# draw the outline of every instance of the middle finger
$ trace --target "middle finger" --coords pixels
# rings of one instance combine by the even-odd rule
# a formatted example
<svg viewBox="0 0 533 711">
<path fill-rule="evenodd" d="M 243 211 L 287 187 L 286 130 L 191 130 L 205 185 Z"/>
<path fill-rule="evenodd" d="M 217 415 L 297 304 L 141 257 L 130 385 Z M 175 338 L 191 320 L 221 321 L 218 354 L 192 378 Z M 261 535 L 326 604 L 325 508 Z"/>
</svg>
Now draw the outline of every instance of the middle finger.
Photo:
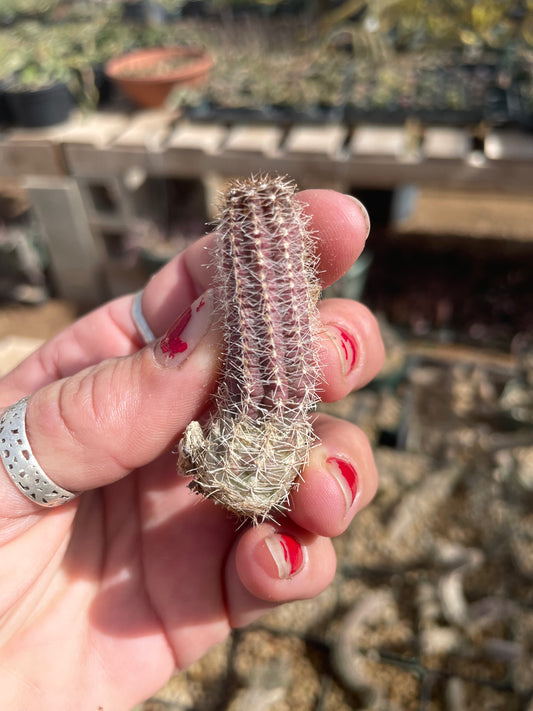
<svg viewBox="0 0 533 711">
<path fill-rule="evenodd" d="M 322 301 L 319 306 L 323 329 L 319 344 L 322 381 L 319 387 L 319 394 L 322 402 L 334 402 L 343 398 L 350 392 L 365 385 L 376 376 L 383 366 L 385 353 L 378 323 L 371 311 L 363 304 L 349 300 L 336 298 Z"/>
<path fill-rule="evenodd" d="M 299 526 L 319 536 L 332 537 L 341 534 L 348 526 L 356 513 L 367 505 L 375 495 L 378 477 L 371 446 L 365 434 L 353 424 L 321 413 L 315 421 L 314 429 L 319 441 L 311 450 L 309 460 L 302 474 L 303 481 L 300 486 L 294 488 L 291 497 L 291 509 L 288 515 L 291 520 Z"/>
</svg>

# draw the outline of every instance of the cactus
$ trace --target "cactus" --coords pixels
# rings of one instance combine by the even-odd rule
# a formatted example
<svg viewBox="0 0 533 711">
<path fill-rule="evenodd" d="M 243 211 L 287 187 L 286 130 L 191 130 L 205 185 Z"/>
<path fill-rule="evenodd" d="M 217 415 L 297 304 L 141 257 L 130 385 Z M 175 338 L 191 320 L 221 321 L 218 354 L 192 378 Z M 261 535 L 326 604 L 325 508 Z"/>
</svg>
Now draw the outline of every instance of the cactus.
<svg viewBox="0 0 533 711">
<path fill-rule="evenodd" d="M 244 518 L 251 518 L 254 523 L 272 517 L 274 512 L 287 510 L 291 488 L 297 483 L 307 459 L 313 436 L 310 412 L 317 402 L 318 358 L 317 350 L 319 286 L 313 240 L 301 203 L 294 199 L 295 185 L 289 180 L 277 177 L 260 176 L 232 183 L 225 196 L 217 229 L 217 241 L 214 258 L 216 269 L 214 280 L 215 299 L 224 331 L 224 364 L 216 395 L 214 412 L 204 428 L 196 421 L 188 426 L 180 442 L 178 465 L 182 473 L 192 475 L 191 488 Z"/>
</svg>

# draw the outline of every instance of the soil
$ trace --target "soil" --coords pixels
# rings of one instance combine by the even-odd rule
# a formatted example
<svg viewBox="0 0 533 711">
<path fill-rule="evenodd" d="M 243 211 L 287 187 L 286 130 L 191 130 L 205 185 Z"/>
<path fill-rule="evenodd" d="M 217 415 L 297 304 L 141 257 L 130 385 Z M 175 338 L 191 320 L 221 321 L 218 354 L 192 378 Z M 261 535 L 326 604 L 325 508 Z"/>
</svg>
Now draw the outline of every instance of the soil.
<svg viewBox="0 0 533 711">
<path fill-rule="evenodd" d="M 116 75 L 123 79 L 145 79 L 149 78 L 158 79 L 165 78 L 173 74 L 177 71 L 186 68 L 198 60 L 194 57 L 185 57 L 177 56 L 175 57 L 168 57 L 148 66 L 145 65 L 140 67 L 133 63 L 129 68 L 127 66 Z"/>
</svg>

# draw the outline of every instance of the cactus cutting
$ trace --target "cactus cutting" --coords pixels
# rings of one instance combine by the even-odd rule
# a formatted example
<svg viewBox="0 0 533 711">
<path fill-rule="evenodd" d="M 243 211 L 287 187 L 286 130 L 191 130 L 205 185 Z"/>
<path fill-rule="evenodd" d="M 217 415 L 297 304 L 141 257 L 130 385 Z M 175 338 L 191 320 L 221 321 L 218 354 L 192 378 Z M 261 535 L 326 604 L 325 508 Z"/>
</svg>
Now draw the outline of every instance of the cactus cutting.
<svg viewBox="0 0 533 711">
<path fill-rule="evenodd" d="M 281 177 L 259 176 L 233 182 L 225 194 L 216 231 L 214 290 L 218 313 L 224 334 L 223 366 L 215 398 L 213 413 L 204 426 L 195 421 L 189 424 L 179 444 L 179 470 L 192 477 L 190 488 L 235 513 L 256 523 L 288 509 L 291 489 L 298 484 L 314 438 L 310 413 L 317 403 L 317 382 L 319 375 L 317 340 L 319 325 L 317 303 L 320 292 L 313 236 L 302 205 L 295 197 L 295 184 Z"/>
</svg>

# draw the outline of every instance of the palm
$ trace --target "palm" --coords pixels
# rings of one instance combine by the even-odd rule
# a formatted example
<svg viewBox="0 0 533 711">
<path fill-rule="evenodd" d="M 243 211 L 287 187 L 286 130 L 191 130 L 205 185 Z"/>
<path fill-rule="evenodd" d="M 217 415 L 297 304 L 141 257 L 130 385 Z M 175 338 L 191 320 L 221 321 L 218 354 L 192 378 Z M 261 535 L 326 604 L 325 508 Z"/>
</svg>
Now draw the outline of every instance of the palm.
<svg viewBox="0 0 533 711">
<path fill-rule="evenodd" d="M 120 702 L 110 708 L 127 708 L 162 686 L 174 668 L 189 663 L 227 635 L 229 628 L 224 602 L 223 570 L 225 558 L 235 534 L 235 521 L 222 510 L 194 496 L 175 472 L 175 465 L 170 458 L 162 459 L 119 482 L 81 497 L 75 519 L 68 521 L 63 511 L 54 548 L 47 551 L 52 563 L 44 567 L 34 581 L 22 572 L 12 584 L 27 591 L 16 607 L 22 609 L 39 599 L 31 625 L 25 625 L 11 638 L 10 645 L 17 652 L 24 648 L 50 650 L 52 657 L 47 660 L 47 680 L 54 676 L 59 688 L 65 677 L 78 679 L 79 689 L 115 689 L 120 692 Z M 32 528 L 32 534 L 48 538 L 50 516 L 45 517 Z"/>
</svg>

